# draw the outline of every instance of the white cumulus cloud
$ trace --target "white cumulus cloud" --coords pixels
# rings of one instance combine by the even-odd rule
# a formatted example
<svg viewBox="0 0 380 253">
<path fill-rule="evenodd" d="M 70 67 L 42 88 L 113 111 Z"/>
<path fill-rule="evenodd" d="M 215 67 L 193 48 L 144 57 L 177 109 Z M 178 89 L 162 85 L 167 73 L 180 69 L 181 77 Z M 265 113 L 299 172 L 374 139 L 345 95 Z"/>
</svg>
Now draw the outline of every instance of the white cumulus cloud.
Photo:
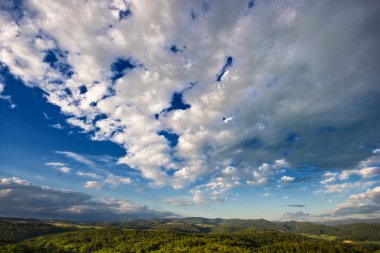
<svg viewBox="0 0 380 253">
<path fill-rule="evenodd" d="M 295 178 L 288 176 L 282 176 L 280 180 L 281 183 L 292 183 L 295 179 Z"/>
<path fill-rule="evenodd" d="M 102 183 L 98 181 L 87 181 L 84 183 L 84 187 L 87 188 L 101 189 L 102 187 Z"/>
<path fill-rule="evenodd" d="M 210 189 L 219 185 L 235 185 L 219 174 L 220 168 L 232 166 L 238 171 L 237 175 L 250 185 L 260 185 L 272 180 L 272 168 L 280 155 L 294 167 L 309 165 L 319 168 L 350 168 L 371 155 L 357 147 L 363 144 L 374 146 L 379 144 L 379 77 L 377 68 L 380 64 L 378 55 L 380 35 L 378 31 L 380 4 L 376 1 L 315 1 L 305 2 L 283 1 L 257 1 L 251 10 L 245 1 L 218 1 L 209 5 L 209 11 L 203 12 L 201 1 L 164 1 L 132 0 L 126 5 L 120 1 L 85 1 L 79 0 L 53 1 L 24 0 L 17 10 L 7 8 L 0 10 L 0 58 L 12 74 L 18 77 L 29 87 L 36 86 L 44 91 L 49 102 L 58 106 L 67 117 L 67 122 L 90 134 L 94 140 L 107 140 L 117 143 L 126 150 L 126 155 L 119 158 L 119 163 L 129 165 L 156 186 L 171 186 L 177 189 L 192 185 Z M 65 151 L 56 152 L 89 166 L 94 166 L 93 161 L 79 154 Z M 178 136 L 177 145 L 173 145 L 162 134 L 162 130 Z M 128 9 L 132 15 L 122 18 L 121 14 Z M 109 180 L 113 182 L 128 183 L 127 179 Z M 357 126 L 354 135 L 350 126 Z M 192 18 L 191 10 L 198 14 Z"/>
</svg>

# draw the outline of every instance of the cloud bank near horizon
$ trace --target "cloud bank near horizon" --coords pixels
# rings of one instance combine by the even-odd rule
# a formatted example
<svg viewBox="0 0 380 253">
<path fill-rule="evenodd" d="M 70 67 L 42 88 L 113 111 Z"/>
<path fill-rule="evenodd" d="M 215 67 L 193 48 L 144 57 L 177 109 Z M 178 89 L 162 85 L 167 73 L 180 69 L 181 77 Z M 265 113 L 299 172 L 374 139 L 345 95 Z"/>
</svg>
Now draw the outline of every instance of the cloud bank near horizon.
<svg viewBox="0 0 380 253">
<path fill-rule="evenodd" d="M 155 218 L 178 217 L 174 213 L 150 209 L 146 206 L 126 200 L 108 199 L 103 199 L 97 200 L 89 194 L 62 189 L 56 189 L 44 186 L 39 186 L 18 178 L 0 178 L 0 199 L 1 203 L 0 210 L 0 216 L 7 217 L 39 218 L 44 219 L 58 219 L 90 221 L 117 221 L 142 218 Z"/>
</svg>

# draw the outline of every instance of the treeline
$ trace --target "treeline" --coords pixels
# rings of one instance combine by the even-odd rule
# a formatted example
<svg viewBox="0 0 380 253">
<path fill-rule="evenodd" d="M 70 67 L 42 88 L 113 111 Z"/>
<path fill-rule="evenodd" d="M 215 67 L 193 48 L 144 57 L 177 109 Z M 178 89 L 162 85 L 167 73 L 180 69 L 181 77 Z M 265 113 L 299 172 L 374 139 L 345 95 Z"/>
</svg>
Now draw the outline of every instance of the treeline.
<svg viewBox="0 0 380 253">
<path fill-rule="evenodd" d="M 358 241 L 367 241 L 365 240 L 374 241 L 380 241 L 380 224 L 376 224 L 356 223 L 358 224 L 339 225 L 335 227 L 340 231 L 335 235 L 338 236 L 340 240 L 346 239 Z"/>
<path fill-rule="evenodd" d="M 15 244 L 11 244 L 0 246 L 0 252 L 39 253 L 58 252 L 56 253 L 115 252 L 159 252 L 163 253 L 172 252 L 219 252 L 238 253 L 245 252 L 259 253 L 263 252 L 310 253 L 316 252 L 339 253 L 366 253 L 373 252 L 378 249 L 376 245 L 371 245 L 363 246 L 334 243 L 311 239 L 295 234 L 285 232 L 264 230 L 249 230 L 227 233 L 195 234 L 176 233 L 168 231 L 149 231 L 127 230 L 112 228 L 107 228 L 97 229 L 93 228 L 45 236 L 31 239 Z"/>
<path fill-rule="evenodd" d="M 336 236 L 338 241 L 346 240 L 346 239 L 358 241 L 380 241 L 380 224 L 374 224 L 360 223 L 343 225 L 331 226 L 324 225 L 308 222 L 298 222 L 294 221 L 288 222 L 272 222 L 262 219 L 249 220 L 231 219 L 217 219 L 195 218 L 184 218 L 180 219 L 157 219 L 137 220 L 126 222 L 112 224 L 113 226 L 122 228 L 144 230 L 166 230 L 175 232 L 192 233 L 212 233 L 217 232 L 221 233 L 230 232 L 234 232 L 246 229 L 266 229 L 303 234 L 320 235 L 324 234 L 327 235 Z"/>
<path fill-rule="evenodd" d="M 2 219 L 0 222 L 0 244 L 18 242 L 27 239 L 43 235 L 52 234 L 76 230 L 72 227 L 66 227 L 66 228 L 54 226 L 43 222 L 38 221 L 22 220 L 8 220 Z"/>
<path fill-rule="evenodd" d="M 361 223 L 341 225 L 331 226 L 322 225 L 308 222 L 285 222 L 281 224 L 289 231 L 296 233 L 300 233 L 316 235 L 323 235 L 321 234 L 337 236 L 339 241 L 348 239 L 358 241 L 367 241 L 365 240 L 374 241 L 380 241 L 380 224 L 373 224 Z"/>
</svg>

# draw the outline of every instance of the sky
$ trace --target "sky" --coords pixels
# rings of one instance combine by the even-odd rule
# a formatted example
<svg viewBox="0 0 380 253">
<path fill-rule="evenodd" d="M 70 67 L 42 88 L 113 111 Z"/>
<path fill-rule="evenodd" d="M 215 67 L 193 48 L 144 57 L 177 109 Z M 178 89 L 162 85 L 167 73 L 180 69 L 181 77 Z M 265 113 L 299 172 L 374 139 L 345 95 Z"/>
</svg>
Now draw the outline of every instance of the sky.
<svg viewBox="0 0 380 253">
<path fill-rule="evenodd" d="M 45 0 L 0 0 L 0 216 L 79 220 L 113 220 L 196 216 L 214 218 L 227 218 L 316 221 L 333 219 L 380 218 L 380 25 L 380 2 L 375 0 L 319 1 L 273 0 L 226 1 L 70 0 L 65 1 Z"/>
</svg>

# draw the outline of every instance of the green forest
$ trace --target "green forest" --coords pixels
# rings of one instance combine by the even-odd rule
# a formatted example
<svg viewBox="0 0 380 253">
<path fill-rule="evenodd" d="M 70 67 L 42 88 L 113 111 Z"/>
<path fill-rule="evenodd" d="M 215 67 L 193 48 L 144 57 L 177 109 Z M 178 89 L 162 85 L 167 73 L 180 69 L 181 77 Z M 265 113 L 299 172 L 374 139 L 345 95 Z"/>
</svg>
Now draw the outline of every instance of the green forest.
<svg viewBox="0 0 380 253">
<path fill-rule="evenodd" d="M 196 252 L 284 252 L 288 253 L 315 252 L 325 252 L 329 253 L 340 252 L 375 252 L 380 249 L 379 238 L 379 224 L 364 224 L 366 223 L 332 226 L 327 226 L 311 223 L 292 222 L 288 223 L 274 223 L 263 220 L 216 220 L 200 220 L 171 219 L 167 220 L 140 220 L 118 223 L 68 223 L 53 221 L 21 220 L 0 220 L 0 252 L 36 252 L 40 253 L 49 252 L 65 253 L 78 252 Z M 359 236 L 363 231 L 365 236 Z M 372 236 L 370 241 L 368 236 Z"/>
</svg>

